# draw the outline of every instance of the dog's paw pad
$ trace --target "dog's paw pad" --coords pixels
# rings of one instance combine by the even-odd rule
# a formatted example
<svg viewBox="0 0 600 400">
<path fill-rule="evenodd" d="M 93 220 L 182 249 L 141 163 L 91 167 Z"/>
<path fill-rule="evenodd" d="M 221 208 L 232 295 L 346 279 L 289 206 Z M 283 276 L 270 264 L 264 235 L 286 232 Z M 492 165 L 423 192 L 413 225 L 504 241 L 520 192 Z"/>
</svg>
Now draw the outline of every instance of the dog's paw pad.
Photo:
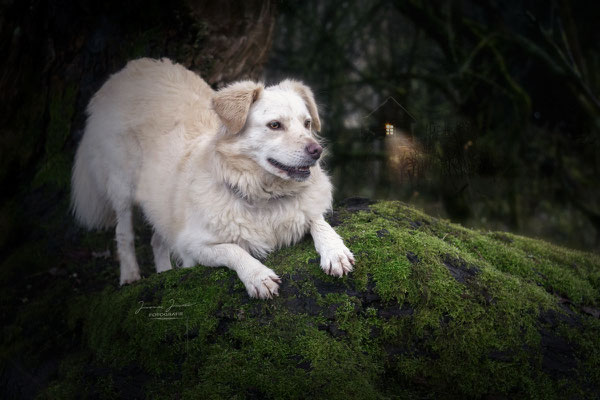
<svg viewBox="0 0 600 400">
<path fill-rule="evenodd" d="M 350 273 L 353 269 L 355 261 L 354 255 L 344 246 L 337 249 L 332 249 L 321 255 L 321 267 L 325 273 L 333 276 L 340 277 Z"/>
</svg>

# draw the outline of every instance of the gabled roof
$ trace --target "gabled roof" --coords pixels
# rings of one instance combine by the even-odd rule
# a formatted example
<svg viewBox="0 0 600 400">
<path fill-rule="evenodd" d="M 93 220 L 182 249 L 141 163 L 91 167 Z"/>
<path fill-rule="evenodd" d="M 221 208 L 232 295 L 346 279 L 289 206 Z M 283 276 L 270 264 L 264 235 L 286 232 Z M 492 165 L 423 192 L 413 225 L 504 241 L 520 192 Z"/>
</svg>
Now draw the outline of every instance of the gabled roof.
<svg viewBox="0 0 600 400">
<path fill-rule="evenodd" d="M 416 118 L 405 108 L 397 101 L 392 97 L 391 96 L 387 98 L 372 111 L 362 119 L 367 119 L 377 111 L 383 107 L 388 101 L 392 101 L 395 105 L 402 109 L 412 120 L 412 122 L 416 122 Z"/>
</svg>

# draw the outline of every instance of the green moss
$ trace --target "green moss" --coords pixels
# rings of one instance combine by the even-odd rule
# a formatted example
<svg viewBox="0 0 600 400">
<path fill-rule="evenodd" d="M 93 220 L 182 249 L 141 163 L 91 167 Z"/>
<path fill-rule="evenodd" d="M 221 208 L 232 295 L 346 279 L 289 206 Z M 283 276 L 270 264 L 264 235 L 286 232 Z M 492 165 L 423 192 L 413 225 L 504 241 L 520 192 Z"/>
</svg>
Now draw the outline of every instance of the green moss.
<svg viewBox="0 0 600 400">
<path fill-rule="evenodd" d="M 91 393 L 100 398 L 122 397 L 134 390 L 134 397 L 165 398 L 277 398 L 541 398 L 590 397 L 600 388 L 600 321 L 592 315 L 598 300 L 598 256 L 564 249 L 543 242 L 508 234 L 472 231 L 429 216 L 397 202 L 380 202 L 361 212 L 339 211 L 337 217 L 343 222 L 336 228 L 358 259 L 353 274 L 341 279 L 326 276 L 321 270 L 311 239 L 274 253 L 264 261 L 283 278 L 279 297 L 268 301 L 250 300 L 235 273 L 224 268 L 194 268 L 150 275 L 134 285 L 116 288 L 116 264 L 107 260 L 114 270 L 100 279 L 114 282 L 98 290 L 67 296 L 66 326 L 72 333 L 80 329 L 81 344 L 63 358 L 60 373 L 44 394 L 50 397 L 70 397 L 69 393 Z M 104 250 L 103 235 L 85 237 L 86 247 Z M 155 319 L 156 309 L 141 309 L 142 304 L 167 312 L 177 310 L 177 319 Z M 4 328 L 13 342 L 23 335 L 19 322 Z M 92 258 L 83 268 L 92 280 L 99 261 Z M 22 318 L 44 318 L 38 311 Z M 56 291 L 39 300 L 48 303 Z M 26 340 L 16 348 L 26 347 Z"/>
<path fill-rule="evenodd" d="M 6 285 L 24 275 L 31 274 L 38 272 L 40 262 L 46 258 L 46 253 L 43 242 L 34 242 L 32 243 L 27 243 L 16 249 L 4 260 L 0 266 L 0 282 Z"/>
</svg>

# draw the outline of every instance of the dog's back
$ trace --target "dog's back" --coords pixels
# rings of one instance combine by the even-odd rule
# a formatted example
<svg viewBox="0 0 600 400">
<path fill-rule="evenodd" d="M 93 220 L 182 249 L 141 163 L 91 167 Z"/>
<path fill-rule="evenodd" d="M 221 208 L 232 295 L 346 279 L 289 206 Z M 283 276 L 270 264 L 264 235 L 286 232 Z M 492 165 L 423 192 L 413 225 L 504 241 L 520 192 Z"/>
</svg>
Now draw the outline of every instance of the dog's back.
<svg viewBox="0 0 600 400">
<path fill-rule="evenodd" d="M 138 59 L 129 63 L 124 69 L 110 77 L 92 99 L 87 109 L 88 117 L 85 132 L 76 154 L 72 178 L 72 205 L 75 216 L 87 228 L 103 228 L 115 226 L 115 209 L 129 207 L 134 199 L 138 176 L 142 162 L 142 152 L 151 157 L 152 149 L 162 147 L 156 142 L 167 141 L 173 149 L 173 138 L 164 137 L 179 124 L 191 128 L 183 130 L 184 134 L 216 129 L 217 119 L 210 111 L 210 103 L 213 91 L 199 76 L 179 65 L 167 60 Z M 191 108 L 204 111 L 189 112 Z M 192 129 L 198 125 L 204 129 Z"/>
</svg>

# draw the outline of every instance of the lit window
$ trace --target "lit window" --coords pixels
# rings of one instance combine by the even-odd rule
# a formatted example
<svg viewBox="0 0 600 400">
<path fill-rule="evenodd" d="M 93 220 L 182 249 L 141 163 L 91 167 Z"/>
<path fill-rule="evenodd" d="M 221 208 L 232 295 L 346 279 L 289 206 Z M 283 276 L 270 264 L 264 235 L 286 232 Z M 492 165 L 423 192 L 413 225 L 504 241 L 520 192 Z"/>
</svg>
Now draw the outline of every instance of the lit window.
<svg viewBox="0 0 600 400">
<path fill-rule="evenodd" d="M 392 124 L 386 123 L 385 126 L 386 135 L 393 135 L 394 133 L 394 128 Z"/>
</svg>

